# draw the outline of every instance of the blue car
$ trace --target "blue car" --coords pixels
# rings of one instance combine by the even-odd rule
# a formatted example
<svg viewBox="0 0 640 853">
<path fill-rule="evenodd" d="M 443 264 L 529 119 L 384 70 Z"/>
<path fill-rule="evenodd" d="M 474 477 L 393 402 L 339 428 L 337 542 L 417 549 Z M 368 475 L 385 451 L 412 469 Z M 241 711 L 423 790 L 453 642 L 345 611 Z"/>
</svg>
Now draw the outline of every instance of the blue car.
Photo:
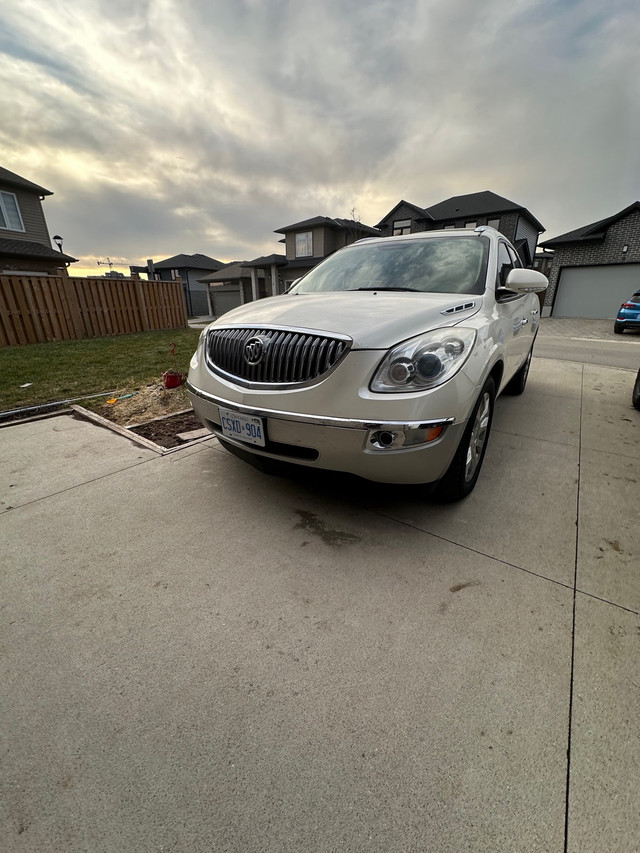
<svg viewBox="0 0 640 853">
<path fill-rule="evenodd" d="M 620 308 L 614 324 L 614 332 L 619 335 L 627 328 L 633 328 L 640 329 L 640 290 L 632 295 L 628 301 L 622 304 Z"/>
</svg>

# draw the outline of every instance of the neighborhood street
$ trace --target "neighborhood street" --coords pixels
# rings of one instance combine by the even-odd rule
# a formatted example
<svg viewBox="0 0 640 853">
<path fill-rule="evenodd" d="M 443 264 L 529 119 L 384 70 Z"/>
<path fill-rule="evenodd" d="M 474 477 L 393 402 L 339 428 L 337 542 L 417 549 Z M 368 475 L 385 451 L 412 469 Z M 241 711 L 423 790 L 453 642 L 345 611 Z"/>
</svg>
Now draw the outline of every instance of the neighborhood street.
<svg viewBox="0 0 640 853">
<path fill-rule="evenodd" d="M 223 451 L 214 438 L 164 456 L 99 426 L 66 414 L 0 428 L 1 676 L 0 847 L 10 851 L 236 853 L 338 851 L 473 853 L 633 853 L 640 850 L 637 820 L 640 809 L 640 604 L 638 500 L 640 476 L 640 413 L 631 407 L 631 390 L 640 360 L 639 336 L 612 341 L 628 361 L 625 368 L 589 363 L 601 343 L 586 340 L 581 360 L 565 360 L 571 337 L 589 338 L 591 325 L 566 335 L 544 320 L 525 395 L 499 398 L 484 468 L 474 493 L 456 505 L 437 505 L 418 487 L 382 486 L 341 476 L 306 472 L 291 478 L 267 477 Z"/>
</svg>

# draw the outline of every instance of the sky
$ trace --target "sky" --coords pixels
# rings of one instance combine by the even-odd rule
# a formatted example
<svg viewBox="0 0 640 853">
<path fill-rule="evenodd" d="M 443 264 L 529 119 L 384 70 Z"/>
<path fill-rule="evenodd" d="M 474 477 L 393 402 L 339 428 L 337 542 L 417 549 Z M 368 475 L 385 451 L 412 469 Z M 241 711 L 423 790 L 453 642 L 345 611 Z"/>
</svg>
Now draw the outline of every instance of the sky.
<svg viewBox="0 0 640 853">
<path fill-rule="evenodd" d="M 86 0 L 56 4 L 39 0 L 5 0 L 0 6 L 0 165 L 54 192 L 43 202 L 50 233 L 64 236 L 64 251 L 79 259 L 73 274 L 104 273 L 108 258 L 117 270 L 182 253 L 201 253 L 222 261 L 246 260 L 284 250 L 275 229 L 318 215 L 356 219 L 373 226 L 403 198 L 423 208 L 460 194 L 490 190 L 527 208 L 546 228 L 543 240 L 611 215 L 640 199 L 640 5 L 637 0 L 257 0 Z"/>
</svg>

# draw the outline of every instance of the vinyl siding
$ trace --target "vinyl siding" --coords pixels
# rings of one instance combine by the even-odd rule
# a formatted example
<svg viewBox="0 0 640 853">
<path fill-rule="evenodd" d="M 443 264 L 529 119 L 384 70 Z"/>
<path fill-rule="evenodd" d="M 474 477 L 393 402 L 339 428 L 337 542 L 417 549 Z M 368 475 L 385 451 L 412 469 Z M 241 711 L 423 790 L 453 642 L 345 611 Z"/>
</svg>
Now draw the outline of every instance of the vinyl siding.
<svg viewBox="0 0 640 853">
<path fill-rule="evenodd" d="M 18 240 L 26 240 L 41 243 L 47 246 L 51 245 L 49 234 L 40 198 L 35 194 L 22 191 L 11 186 L 0 184 L 0 190 L 15 195 L 25 229 L 25 232 L 8 229 L 0 229 L 0 236 Z"/>
</svg>

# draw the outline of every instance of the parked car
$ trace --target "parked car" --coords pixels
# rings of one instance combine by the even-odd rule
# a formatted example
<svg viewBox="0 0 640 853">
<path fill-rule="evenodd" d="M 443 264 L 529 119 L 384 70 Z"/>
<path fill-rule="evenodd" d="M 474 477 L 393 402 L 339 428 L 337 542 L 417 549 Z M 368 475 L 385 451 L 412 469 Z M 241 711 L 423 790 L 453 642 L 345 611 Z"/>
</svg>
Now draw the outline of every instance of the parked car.
<svg viewBox="0 0 640 853">
<path fill-rule="evenodd" d="M 636 378 L 632 394 L 632 401 L 633 405 L 636 409 L 640 410 L 640 369 L 636 377 Z"/>
<path fill-rule="evenodd" d="M 640 329 L 640 291 L 636 291 L 629 299 L 621 305 L 614 323 L 614 332 L 621 335 L 626 328 L 635 328 Z"/>
<path fill-rule="evenodd" d="M 369 480 L 392 483 L 437 483 L 441 499 L 458 500 L 475 487 L 487 446 L 496 396 L 503 391 L 520 395 L 525 387 L 540 317 L 537 293 L 547 288 L 547 279 L 537 271 L 523 268 L 514 247 L 493 228 L 480 227 L 473 230 L 449 230 L 361 240 L 333 254 L 298 280 L 286 294 L 243 305 L 210 324 L 203 332 L 189 369 L 188 388 L 194 411 L 226 448 L 246 459 L 270 459 L 356 474 Z"/>
</svg>

